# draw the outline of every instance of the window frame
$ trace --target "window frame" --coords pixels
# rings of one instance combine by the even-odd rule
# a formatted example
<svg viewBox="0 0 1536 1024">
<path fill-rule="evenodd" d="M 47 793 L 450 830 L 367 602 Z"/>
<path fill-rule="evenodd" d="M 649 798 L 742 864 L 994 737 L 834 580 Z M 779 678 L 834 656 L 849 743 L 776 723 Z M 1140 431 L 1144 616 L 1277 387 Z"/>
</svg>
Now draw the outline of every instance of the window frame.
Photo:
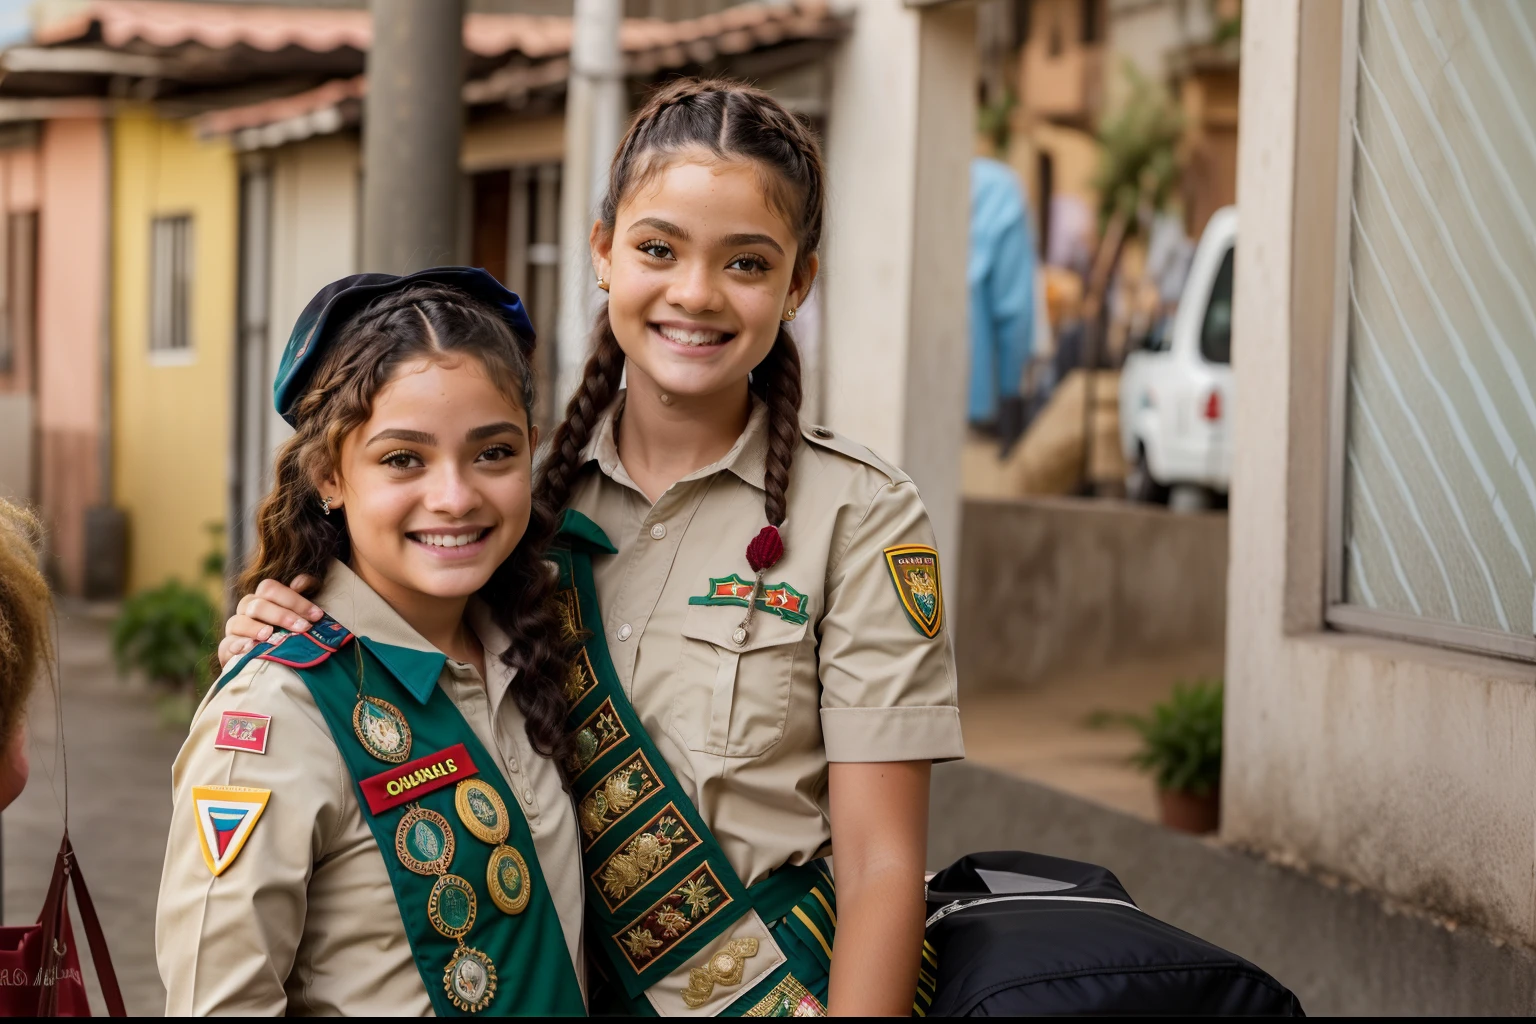
<svg viewBox="0 0 1536 1024">
<path fill-rule="evenodd" d="M 1345 632 L 1370 634 L 1522 661 L 1536 661 L 1536 637 L 1525 637 L 1501 631 L 1349 604 L 1345 595 L 1345 477 L 1348 430 L 1349 337 L 1351 318 L 1348 281 L 1351 273 L 1351 212 L 1354 195 L 1354 151 L 1362 0 L 1344 0 L 1341 56 L 1338 155 L 1335 208 L 1333 324 L 1329 345 L 1329 381 L 1326 552 L 1324 618 L 1329 628 Z"/>
<path fill-rule="evenodd" d="M 196 218 L 192 211 L 165 211 L 152 214 L 150 220 L 148 274 L 147 286 L 148 294 L 146 350 L 153 365 L 185 365 L 195 360 L 196 344 L 194 333 L 195 226 Z M 160 283 L 157 253 L 161 225 L 174 225 L 178 222 L 184 223 L 181 277 L 184 296 L 182 344 L 157 344 L 157 295 Z M 170 284 L 171 292 L 169 313 L 173 320 L 176 312 L 174 295 L 176 285 L 174 279 Z M 175 276 L 174 251 L 170 254 L 172 265 L 166 269 Z M 176 332 L 173 324 L 168 326 L 173 340 Z"/>
</svg>

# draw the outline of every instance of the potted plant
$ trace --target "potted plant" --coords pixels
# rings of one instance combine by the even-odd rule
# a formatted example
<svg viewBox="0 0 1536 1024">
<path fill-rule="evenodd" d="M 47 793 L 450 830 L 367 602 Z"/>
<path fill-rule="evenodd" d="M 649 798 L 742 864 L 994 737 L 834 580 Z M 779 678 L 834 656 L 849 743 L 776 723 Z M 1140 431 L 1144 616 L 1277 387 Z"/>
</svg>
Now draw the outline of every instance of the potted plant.
<svg viewBox="0 0 1536 1024">
<path fill-rule="evenodd" d="M 1176 685 L 1172 697 L 1154 707 L 1147 716 L 1127 715 L 1124 719 L 1141 735 L 1142 747 L 1133 757 L 1133 763 L 1154 775 L 1159 797 L 1161 821 L 1166 826 L 1198 834 L 1216 831 L 1218 827 L 1222 744 L 1223 690 L 1221 680 L 1198 680 L 1193 683 Z"/>
</svg>

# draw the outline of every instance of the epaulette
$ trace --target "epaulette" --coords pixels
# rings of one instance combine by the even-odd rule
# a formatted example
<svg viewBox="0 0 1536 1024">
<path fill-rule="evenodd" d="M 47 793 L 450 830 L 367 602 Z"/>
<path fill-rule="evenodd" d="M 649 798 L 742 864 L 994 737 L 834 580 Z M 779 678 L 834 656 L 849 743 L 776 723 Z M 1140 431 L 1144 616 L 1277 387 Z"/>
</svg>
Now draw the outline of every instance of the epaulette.
<svg viewBox="0 0 1536 1024">
<path fill-rule="evenodd" d="M 901 470 L 883 459 L 868 448 L 836 433 L 823 426 L 801 423 L 801 432 L 806 441 L 819 448 L 831 451 L 872 468 L 884 475 L 893 483 L 906 483 L 911 478 Z"/>
<path fill-rule="evenodd" d="M 303 633 L 295 633 L 279 630 L 266 642 L 266 649 L 257 654 L 258 658 L 278 663 L 294 669 L 311 668 L 322 663 L 354 639 L 353 634 L 328 614 Z"/>
</svg>

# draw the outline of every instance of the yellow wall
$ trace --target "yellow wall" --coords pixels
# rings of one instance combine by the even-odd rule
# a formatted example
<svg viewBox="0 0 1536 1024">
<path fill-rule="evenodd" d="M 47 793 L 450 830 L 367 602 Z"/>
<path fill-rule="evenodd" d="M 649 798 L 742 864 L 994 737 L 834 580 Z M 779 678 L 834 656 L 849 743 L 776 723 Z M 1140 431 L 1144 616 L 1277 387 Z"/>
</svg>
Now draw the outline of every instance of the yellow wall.
<svg viewBox="0 0 1536 1024">
<path fill-rule="evenodd" d="M 204 524 L 226 519 L 229 414 L 237 273 L 238 165 L 225 143 L 198 141 L 187 122 L 163 121 L 146 109 L 123 113 L 115 122 L 113 146 L 113 436 L 115 501 L 129 516 L 129 590 L 156 585 L 172 575 L 192 583 L 210 543 Z M 181 214 L 192 216 L 190 323 L 191 353 L 174 364 L 154 361 L 149 350 L 150 229 L 152 217 Z"/>
</svg>

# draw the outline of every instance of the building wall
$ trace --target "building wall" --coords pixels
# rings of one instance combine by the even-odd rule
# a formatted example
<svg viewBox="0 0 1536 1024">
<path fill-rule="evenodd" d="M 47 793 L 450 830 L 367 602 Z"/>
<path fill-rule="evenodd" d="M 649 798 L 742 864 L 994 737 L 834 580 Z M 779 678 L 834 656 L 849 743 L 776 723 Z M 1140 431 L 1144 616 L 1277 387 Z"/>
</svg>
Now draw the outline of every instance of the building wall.
<svg viewBox="0 0 1536 1024">
<path fill-rule="evenodd" d="M 40 502 L 49 533 L 49 548 L 58 581 L 65 593 L 80 594 L 84 578 L 84 509 L 103 502 L 104 354 L 109 224 L 109 125 L 100 118 L 86 117 L 45 121 L 40 142 L 38 272 L 38 338 L 39 360 Z"/>
<path fill-rule="evenodd" d="M 1341 5 L 1313 0 L 1273 0 L 1244 9 L 1241 120 L 1266 131 L 1244 133 L 1238 159 L 1238 198 L 1244 214 L 1237 255 L 1234 343 L 1243 353 L 1236 361 L 1223 812 L 1223 838 L 1295 857 L 1373 890 L 1530 945 L 1536 938 L 1536 693 L 1530 665 L 1323 628 L 1331 340 L 1344 266 L 1337 266 Z"/>
<path fill-rule="evenodd" d="M 172 577 L 193 581 L 210 544 L 204 527 L 225 520 L 229 443 L 231 359 L 235 321 L 238 170 L 235 157 L 224 141 L 198 141 L 188 123 L 158 119 L 148 108 L 125 112 L 116 119 L 113 154 L 113 486 L 115 501 L 128 514 L 130 592 Z M 192 216 L 190 350 L 172 357 L 149 352 L 150 237 L 152 218 L 180 214 Z"/>
</svg>

